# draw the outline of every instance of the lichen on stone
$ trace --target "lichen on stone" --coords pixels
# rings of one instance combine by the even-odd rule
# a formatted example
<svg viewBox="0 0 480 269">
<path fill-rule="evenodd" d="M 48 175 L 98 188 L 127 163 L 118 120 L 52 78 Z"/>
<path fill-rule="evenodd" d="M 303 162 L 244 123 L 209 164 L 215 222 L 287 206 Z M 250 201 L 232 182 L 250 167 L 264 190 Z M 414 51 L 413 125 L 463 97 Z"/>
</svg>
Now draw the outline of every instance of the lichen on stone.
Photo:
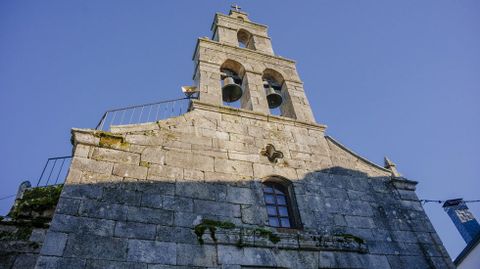
<svg viewBox="0 0 480 269">
<path fill-rule="evenodd" d="M 169 141 L 178 140 L 178 136 L 177 133 L 176 133 L 168 128 L 167 128 L 163 126 L 161 121 L 157 121 L 157 125 L 159 126 L 159 133 L 157 133 L 157 135 L 161 135 L 160 134 L 165 137 L 166 141 Z"/>
<path fill-rule="evenodd" d="M 99 138 L 100 139 L 99 144 L 100 147 L 111 148 L 124 148 L 128 147 L 129 144 L 125 140 L 123 136 L 109 132 L 103 131 L 95 131 L 93 134 L 94 136 Z"/>
<path fill-rule="evenodd" d="M 143 134 L 147 136 L 156 136 L 157 134 L 158 133 L 154 130 L 146 130 L 148 131 L 144 131 Z"/>
<path fill-rule="evenodd" d="M 139 165 L 143 167 L 150 168 L 150 163 L 145 161 L 140 161 Z"/>
</svg>

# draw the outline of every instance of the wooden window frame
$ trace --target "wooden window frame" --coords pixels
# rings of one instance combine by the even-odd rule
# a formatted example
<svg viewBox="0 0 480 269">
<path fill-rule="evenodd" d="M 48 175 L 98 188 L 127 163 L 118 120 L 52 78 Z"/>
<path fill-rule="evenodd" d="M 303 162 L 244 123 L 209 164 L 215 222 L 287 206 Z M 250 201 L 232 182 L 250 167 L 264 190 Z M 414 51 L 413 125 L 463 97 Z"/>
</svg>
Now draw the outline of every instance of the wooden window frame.
<svg viewBox="0 0 480 269">
<path fill-rule="evenodd" d="M 298 208 L 295 197 L 294 187 L 291 181 L 280 177 L 270 177 L 262 183 L 262 192 L 264 197 L 264 201 L 266 208 L 268 217 L 276 217 L 279 222 L 279 226 L 274 226 L 270 225 L 270 220 L 268 220 L 269 226 L 276 228 L 285 229 L 301 229 L 303 228 Z M 281 205 L 277 203 L 276 198 L 276 193 L 274 196 L 275 204 L 267 203 L 265 194 L 272 194 L 265 191 L 264 187 L 274 187 L 274 189 L 277 189 L 282 192 L 284 197 L 286 201 L 286 205 Z M 288 213 L 288 218 L 290 223 L 290 227 L 281 227 L 281 216 L 278 209 L 279 206 L 286 206 Z M 268 214 L 267 206 L 274 206 L 277 214 L 273 215 Z"/>
</svg>

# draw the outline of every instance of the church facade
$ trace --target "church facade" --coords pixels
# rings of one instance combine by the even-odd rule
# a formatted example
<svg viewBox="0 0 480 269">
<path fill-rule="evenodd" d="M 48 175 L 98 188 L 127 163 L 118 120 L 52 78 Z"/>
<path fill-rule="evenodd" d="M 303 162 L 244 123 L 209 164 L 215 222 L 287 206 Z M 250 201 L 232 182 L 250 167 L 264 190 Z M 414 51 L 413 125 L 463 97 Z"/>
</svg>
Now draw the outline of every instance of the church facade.
<svg viewBox="0 0 480 269">
<path fill-rule="evenodd" d="M 237 8 L 230 11 L 229 15 L 216 14 L 212 25 L 213 37 L 198 39 L 193 57 L 195 63 L 194 78 L 198 99 L 192 99 L 189 111 L 183 115 L 156 122 L 111 127 L 109 132 L 86 129 L 72 129 L 74 155 L 67 179 L 35 268 L 137 268 L 148 269 L 219 268 L 228 269 L 255 268 L 454 268 L 450 258 L 424 211 L 415 193 L 416 182 L 401 177 L 390 161 L 383 167 L 366 160 L 325 134 L 326 125 L 316 123 L 294 62 L 274 54 L 266 26 L 250 21 L 248 15 Z M 238 102 L 240 108 L 225 106 L 231 102 Z"/>
</svg>

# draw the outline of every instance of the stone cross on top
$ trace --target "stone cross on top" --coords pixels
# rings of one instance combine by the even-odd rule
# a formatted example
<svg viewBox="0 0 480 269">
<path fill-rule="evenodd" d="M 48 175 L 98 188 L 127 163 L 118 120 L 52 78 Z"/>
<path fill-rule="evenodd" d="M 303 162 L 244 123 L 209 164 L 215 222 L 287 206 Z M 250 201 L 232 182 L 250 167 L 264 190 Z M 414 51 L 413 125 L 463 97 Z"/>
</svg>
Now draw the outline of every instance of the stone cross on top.
<svg viewBox="0 0 480 269">
<path fill-rule="evenodd" d="M 231 5 L 231 8 L 235 9 L 235 11 L 239 12 L 241 8 L 241 7 L 236 4 L 232 4 L 234 5 Z"/>
</svg>

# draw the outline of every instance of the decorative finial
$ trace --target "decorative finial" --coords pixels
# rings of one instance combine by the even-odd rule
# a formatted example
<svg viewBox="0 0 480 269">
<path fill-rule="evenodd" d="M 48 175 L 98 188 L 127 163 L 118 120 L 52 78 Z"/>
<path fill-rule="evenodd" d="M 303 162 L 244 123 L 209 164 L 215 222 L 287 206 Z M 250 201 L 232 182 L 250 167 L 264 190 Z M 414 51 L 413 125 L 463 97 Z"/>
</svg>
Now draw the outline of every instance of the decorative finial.
<svg viewBox="0 0 480 269">
<path fill-rule="evenodd" d="M 396 177 L 401 177 L 401 174 L 397 171 L 396 166 L 392 161 L 388 159 L 389 158 L 385 156 L 384 159 L 384 167 L 389 170 L 390 170 L 393 176 Z"/>
<path fill-rule="evenodd" d="M 241 7 L 236 4 L 232 4 L 231 7 L 231 8 L 235 9 L 235 11 L 239 12 L 241 8 Z"/>
</svg>

